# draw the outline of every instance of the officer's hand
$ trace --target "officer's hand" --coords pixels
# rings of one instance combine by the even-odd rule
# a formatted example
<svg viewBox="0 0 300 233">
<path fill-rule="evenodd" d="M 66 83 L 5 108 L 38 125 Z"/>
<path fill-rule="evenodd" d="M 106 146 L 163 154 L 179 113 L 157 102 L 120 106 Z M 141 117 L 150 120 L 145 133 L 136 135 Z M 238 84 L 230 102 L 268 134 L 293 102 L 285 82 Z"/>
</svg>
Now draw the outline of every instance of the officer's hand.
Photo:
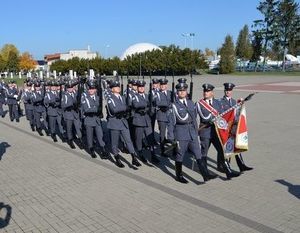
<svg viewBox="0 0 300 233">
<path fill-rule="evenodd" d="M 18 98 L 18 95 L 16 95 L 12 96 L 16 99 Z"/>
</svg>

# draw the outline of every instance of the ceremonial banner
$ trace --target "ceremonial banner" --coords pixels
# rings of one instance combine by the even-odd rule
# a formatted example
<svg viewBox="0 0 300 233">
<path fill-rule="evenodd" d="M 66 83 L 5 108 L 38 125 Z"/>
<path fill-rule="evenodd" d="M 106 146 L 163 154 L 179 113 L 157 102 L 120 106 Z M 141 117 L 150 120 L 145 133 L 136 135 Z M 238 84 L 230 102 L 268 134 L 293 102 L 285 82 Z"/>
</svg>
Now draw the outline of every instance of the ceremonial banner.
<svg viewBox="0 0 300 233">
<path fill-rule="evenodd" d="M 238 104 L 216 117 L 216 119 L 214 122 L 217 133 L 220 141 L 223 147 L 225 158 L 228 158 L 235 155 L 248 150 L 248 136 L 246 116 L 245 104 Z"/>
</svg>

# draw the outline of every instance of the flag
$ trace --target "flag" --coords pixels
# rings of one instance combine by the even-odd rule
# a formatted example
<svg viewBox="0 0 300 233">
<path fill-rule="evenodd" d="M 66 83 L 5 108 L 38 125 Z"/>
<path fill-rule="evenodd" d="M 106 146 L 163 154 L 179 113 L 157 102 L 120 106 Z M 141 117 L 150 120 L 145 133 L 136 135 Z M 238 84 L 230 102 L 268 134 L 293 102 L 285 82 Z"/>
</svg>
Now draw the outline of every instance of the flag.
<svg viewBox="0 0 300 233">
<path fill-rule="evenodd" d="M 224 151 L 225 158 L 229 158 L 235 155 L 248 150 L 248 135 L 245 105 L 243 104 L 238 104 L 216 117 L 216 119 L 214 123 L 216 131 Z"/>
</svg>

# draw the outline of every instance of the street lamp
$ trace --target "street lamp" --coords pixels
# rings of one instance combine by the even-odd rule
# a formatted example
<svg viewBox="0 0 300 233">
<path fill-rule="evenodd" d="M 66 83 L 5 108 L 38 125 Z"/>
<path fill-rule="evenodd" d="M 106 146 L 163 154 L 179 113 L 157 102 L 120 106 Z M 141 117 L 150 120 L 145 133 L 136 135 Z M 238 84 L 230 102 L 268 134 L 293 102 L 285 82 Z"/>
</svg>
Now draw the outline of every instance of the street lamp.
<svg viewBox="0 0 300 233">
<path fill-rule="evenodd" d="M 193 43 L 193 39 L 195 35 L 195 33 L 184 33 L 180 34 L 185 38 L 185 47 L 183 48 L 186 48 L 186 39 L 188 36 L 191 40 L 191 48 L 193 51 L 193 46 L 194 48 Z"/>
</svg>

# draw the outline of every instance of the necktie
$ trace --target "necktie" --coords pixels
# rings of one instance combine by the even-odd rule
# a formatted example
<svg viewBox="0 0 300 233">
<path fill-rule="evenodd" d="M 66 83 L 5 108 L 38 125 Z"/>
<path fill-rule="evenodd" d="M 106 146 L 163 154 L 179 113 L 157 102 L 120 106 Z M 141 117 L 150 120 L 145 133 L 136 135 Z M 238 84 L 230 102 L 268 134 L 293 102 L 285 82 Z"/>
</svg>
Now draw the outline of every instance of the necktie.
<svg viewBox="0 0 300 233">
<path fill-rule="evenodd" d="M 231 99 L 228 99 L 229 105 L 232 106 L 231 101 Z"/>
<path fill-rule="evenodd" d="M 119 95 L 119 100 L 123 103 L 122 97 L 120 96 Z"/>
<path fill-rule="evenodd" d="M 186 108 L 187 106 L 185 99 L 184 101 L 183 99 L 183 103 Z"/>
<path fill-rule="evenodd" d="M 209 105 L 212 106 L 214 106 L 212 104 L 212 100 L 209 100 Z"/>
</svg>

